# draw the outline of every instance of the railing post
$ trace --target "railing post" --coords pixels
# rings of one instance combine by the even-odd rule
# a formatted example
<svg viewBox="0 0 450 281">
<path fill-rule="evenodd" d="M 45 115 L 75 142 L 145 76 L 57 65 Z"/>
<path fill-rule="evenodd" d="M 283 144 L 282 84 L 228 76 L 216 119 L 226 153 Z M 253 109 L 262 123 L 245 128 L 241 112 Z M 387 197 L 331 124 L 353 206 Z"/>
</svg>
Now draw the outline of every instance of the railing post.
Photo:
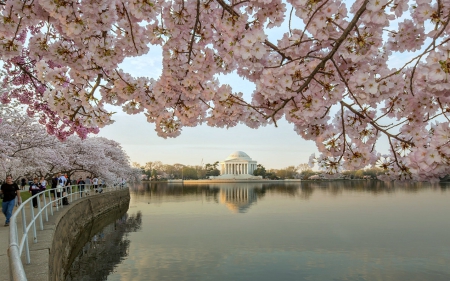
<svg viewBox="0 0 450 281">
<path fill-rule="evenodd" d="M 26 225 L 26 221 L 25 208 L 22 208 L 21 213 L 22 217 L 23 233 L 24 237 L 25 235 L 25 247 L 26 259 L 26 263 L 29 264 L 31 263 L 31 261 L 29 249 L 28 234 Z"/>
<path fill-rule="evenodd" d="M 65 188 L 61 188 L 61 190 L 59 200 L 59 208 L 61 208 L 62 210 L 63 206 L 63 200 L 64 196 L 62 195 L 64 195 L 64 191 L 66 190 Z"/>
<path fill-rule="evenodd" d="M 40 230 L 43 230 L 44 229 L 43 224 L 41 208 L 40 192 L 39 194 L 38 192 L 36 199 L 37 199 L 38 209 L 39 218 Z"/>
<path fill-rule="evenodd" d="M 43 193 L 43 200 L 45 211 L 45 219 L 47 223 L 48 221 L 48 212 L 46 200 L 46 195 L 47 191 L 46 189 Z"/>
<path fill-rule="evenodd" d="M 31 217 L 33 229 L 33 239 L 34 243 L 37 243 L 37 238 L 36 225 L 34 211 L 34 205 L 33 207 L 31 203 L 30 205 Z M 32 202 L 31 200 L 30 202 Z"/>
<path fill-rule="evenodd" d="M 55 204 L 55 202 L 56 201 L 52 200 L 51 195 L 52 191 L 55 192 L 56 192 L 55 189 L 50 189 L 49 195 L 50 209 L 50 213 L 52 217 L 53 215 L 53 204 Z M 56 193 L 54 193 L 55 198 L 56 197 Z"/>
</svg>

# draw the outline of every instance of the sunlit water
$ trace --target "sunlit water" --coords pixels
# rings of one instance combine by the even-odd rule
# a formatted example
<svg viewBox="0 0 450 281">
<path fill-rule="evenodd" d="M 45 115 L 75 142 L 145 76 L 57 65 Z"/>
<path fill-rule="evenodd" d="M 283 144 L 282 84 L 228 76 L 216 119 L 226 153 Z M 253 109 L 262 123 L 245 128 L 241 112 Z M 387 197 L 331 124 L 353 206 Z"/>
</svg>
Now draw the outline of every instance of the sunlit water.
<svg viewBox="0 0 450 281">
<path fill-rule="evenodd" d="M 85 246 L 73 264 L 67 280 L 258 280 L 431 280 L 450 280 L 450 189 L 445 184 L 431 185 L 424 184 L 406 185 L 385 184 L 378 181 L 337 181 L 331 182 L 305 182 L 293 184 L 223 184 L 193 185 L 143 184 L 132 188 L 130 208 L 127 214 L 95 235 Z"/>
</svg>

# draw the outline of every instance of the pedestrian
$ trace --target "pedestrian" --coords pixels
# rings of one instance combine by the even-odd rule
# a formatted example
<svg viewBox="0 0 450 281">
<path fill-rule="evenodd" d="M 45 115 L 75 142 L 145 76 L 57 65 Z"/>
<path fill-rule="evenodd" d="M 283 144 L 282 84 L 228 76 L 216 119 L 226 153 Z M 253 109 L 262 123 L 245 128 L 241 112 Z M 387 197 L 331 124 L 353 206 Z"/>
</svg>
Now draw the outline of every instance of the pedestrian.
<svg viewBox="0 0 450 281">
<path fill-rule="evenodd" d="M 67 174 L 65 174 L 66 180 L 66 185 L 65 183 L 67 193 L 72 193 L 71 187 L 72 189 L 71 182 L 72 184 L 70 177 L 67 176 Z"/>
<path fill-rule="evenodd" d="M 26 183 L 26 179 L 24 178 L 22 178 L 21 181 L 21 190 L 25 190 Z"/>
<path fill-rule="evenodd" d="M 41 186 L 41 190 L 44 191 L 46 190 L 47 182 L 44 177 L 41 177 L 40 182 Z"/>
<path fill-rule="evenodd" d="M 51 192 L 53 195 L 54 201 L 56 201 L 57 195 L 58 179 L 58 174 L 55 174 L 53 178 L 52 177 L 51 186 L 52 191 Z M 56 203 L 55 204 L 54 202 L 53 207 L 56 207 Z"/>
<path fill-rule="evenodd" d="M 41 192 L 41 185 L 39 182 L 37 177 L 35 177 L 33 183 L 30 185 L 29 190 L 29 191 L 31 194 L 33 196 Z M 38 207 L 38 196 L 37 196 L 32 199 L 33 207 L 36 208 Z"/>
<path fill-rule="evenodd" d="M 86 194 L 87 195 L 89 195 L 91 187 L 91 180 L 89 176 L 86 176 L 85 182 L 87 191 Z"/>
<path fill-rule="evenodd" d="M 92 183 L 96 194 L 98 191 L 98 180 L 95 176 L 92 180 Z"/>
<path fill-rule="evenodd" d="M 80 196 L 81 197 L 83 196 L 85 181 L 83 181 L 82 177 L 80 177 L 77 183 L 78 184 L 78 188 Z"/>
<path fill-rule="evenodd" d="M 59 172 L 58 179 L 58 196 L 60 200 L 64 195 L 65 191 L 65 187 L 67 180 L 65 176 L 60 173 Z M 60 206 L 62 203 L 63 202 L 59 202 Z"/>
<path fill-rule="evenodd" d="M 17 195 L 18 204 L 19 206 L 22 202 L 20 194 L 20 190 L 17 184 L 13 182 L 12 177 L 11 175 L 7 175 L 6 180 L 1 186 L 0 191 L 3 196 L 2 211 L 6 218 L 5 225 L 3 226 L 9 226 L 11 215 L 12 217 L 12 212 L 15 205 L 16 197 Z"/>
</svg>

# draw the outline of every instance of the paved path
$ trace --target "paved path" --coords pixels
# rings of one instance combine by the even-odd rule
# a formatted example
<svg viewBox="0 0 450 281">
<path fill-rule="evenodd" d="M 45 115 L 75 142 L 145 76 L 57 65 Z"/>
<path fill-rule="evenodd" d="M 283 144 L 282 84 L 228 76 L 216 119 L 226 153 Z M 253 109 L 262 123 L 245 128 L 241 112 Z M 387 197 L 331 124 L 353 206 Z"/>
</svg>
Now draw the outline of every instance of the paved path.
<svg viewBox="0 0 450 281">
<path fill-rule="evenodd" d="M 1 271 L 0 276 L 0 281 L 5 281 L 9 280 L 9 264 L 7 252 L 9 244 L 9 229 L 11 228 L 3 226 L 5 221 L 5 217 L 3 213 L 0 212 L 0 267 Z M 19 223 L 18 226 L 22 224 L 22 221 L 19 215 L 17 222 Z M 14 214 L 17 208 L 18 207 L 15 207 L 13 212 Z"/>
<path fill-rule="evenodd" d="M 5 216 L 0 211 L 0 281 L 9 281 L 9 262 L 7 253 L 9 242 L 10 227 L 4 227 Z M 31 281 L 43 280 L 40 276 L 45 276 L 45 280 L 47 279 L 48 263 L 48 259 L 43 261 L 38 261 L 32 258 L 37 251 L 48 251 L 48 249 L 40 249 L 39 243 L 34 245 L 32 238 L 29 241 L 32 264 L 30 265 L 26 265 L 23 259 L 25 269 L 28 273 L 31 268 L 35 268 L 38 270 L 31 270 L 37 274 L 33 274 L 33 278 L 27 278 Z M 59 212 L 53 207 L 54 216 L 48 215 L 49 221 L 45 223 L 45 217 L 43 217 L 44 225 L 44 230 L 42 231 L 38 229 L 38 238 L 40 242 L 48 239 L 52 239 L 55 222 L 57 217 L 62 213 L 61 211 L 68 208 L 59 209 Z M 21 233 L 22 225 L 22 220 L 20 214 L 17 218 L 17 224 L 19 233 Z M 27 204 L 26 209 L 27 218 L 29 218 L 29 214 L 30 204 Z M 17 207 L 15 207 L 13 213 L 16 211 Z M 28 190 L 24 190 L 23 192 L 28 192 Z"/>
</svg>

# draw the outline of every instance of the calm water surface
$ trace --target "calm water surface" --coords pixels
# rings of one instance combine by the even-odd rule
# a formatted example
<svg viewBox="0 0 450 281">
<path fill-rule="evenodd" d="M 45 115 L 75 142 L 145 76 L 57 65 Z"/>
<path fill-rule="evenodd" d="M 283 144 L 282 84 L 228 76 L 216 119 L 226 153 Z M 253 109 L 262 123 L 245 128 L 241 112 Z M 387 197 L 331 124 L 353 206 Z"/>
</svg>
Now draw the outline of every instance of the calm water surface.
<svg viewBox="0 0 450 281">
<path fill-rule="evenodd" d="M 435 185 L 422 184 L 406 185 L 385 184 L 377 181 L 343 181 L 339 182 L 306 182 L 291 184 L 215 184 L 195 185 L 143 184 L 132 187 L 130 208 L 127 214 L 95 235 L 85 246 L 73 264 L 67 280 L 234 280 L 434 280 L 450 280 L 450 185 L 441 184 Z"/>
</svg>

